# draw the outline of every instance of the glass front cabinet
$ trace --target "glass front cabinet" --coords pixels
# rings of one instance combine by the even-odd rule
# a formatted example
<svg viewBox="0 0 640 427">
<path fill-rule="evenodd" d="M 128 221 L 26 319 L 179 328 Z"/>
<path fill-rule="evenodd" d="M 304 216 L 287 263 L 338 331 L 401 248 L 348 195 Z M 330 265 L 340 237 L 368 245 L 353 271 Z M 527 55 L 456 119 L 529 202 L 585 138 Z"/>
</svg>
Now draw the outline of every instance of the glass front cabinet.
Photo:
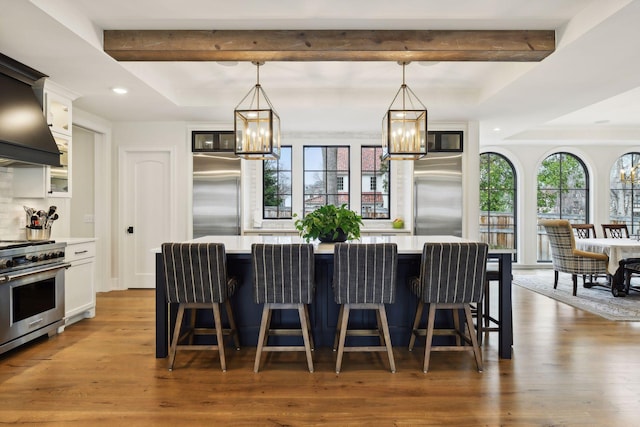
<svg viewBox="0 0 640 427">
<path fill-rule="evenodd" d="M 65 95 L 62 89 L 55 86 L 50 81 L 45 81 L 42 92 L 44 113 L 55 141 L 61 154 L 60 159 L 61 167 L 48 167 L 47 186 L 47 192 L 50 197 L 71 197 L 72 193 L 72 105 L 71 97 Z"/>
</svg>

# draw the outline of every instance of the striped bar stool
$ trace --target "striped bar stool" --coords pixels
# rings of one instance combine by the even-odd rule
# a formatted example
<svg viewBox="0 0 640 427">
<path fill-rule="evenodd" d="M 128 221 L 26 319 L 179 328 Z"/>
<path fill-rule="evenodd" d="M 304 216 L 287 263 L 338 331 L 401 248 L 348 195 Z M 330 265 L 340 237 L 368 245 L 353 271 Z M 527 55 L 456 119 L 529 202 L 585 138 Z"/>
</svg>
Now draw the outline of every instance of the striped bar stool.
<svg viewBox="0 0 640 427">
<path fill-rule="evenodd" d="M 397 254 L 397 244 L 362 244 L 336 243 L 334 249 L 334 265 L 333 286 L 335 303 L 341 304 L 338 321 L 338 327 L 334 344 L 334 351 L 337 347 L 336 373 L 340 372 L 344 352 L 387 352 L 391 372 L 395 372 L 395 364 L 384 303 L 394 303 L 396 288 Z M 377 329 L 348 329 L 348 323 L 350 310 L 361 309 L 376 310 Z M 345 346 L 346 336 L 375 336 L 379 338 L 380 345 L 374 346 Z"/>
<path fill-rule="evenodd" d="M 315 289 L 314 274 L 314 255 L 313 244 L 252 244 L 252 263 L 254 283 L 254 299 L 257 304 L 264 304 L 254 366 L 254 371 L 258 373 L 262 352 L 305 351 L 309 372 L 314 372 L 312 354 L 313 344 L 308 306 L 312 302 Z M 270 328 L 272 310 L 284 310 L 293 309 L 298 311 L 301 327 L 298 329 Z M 268 337 L 274 335 L 287 335 L 302 336 L 304 345 L 268 345 Z"/>
<path fill-rule="evenodd" d="M 412 291 L 419 299 L 409 346 L 410 352 L 414 347 L 416 336 L 426 336 L 423 370 L 425 374 L 428 370 L 431 351 L 473 351 L 478 371 L 483 371 L 482 356 L 471 314 L 471 304 L 475 303 L 480 308 L 484 287 L 488 245 L 484 243 L 469 243 L 425 243 L 422 256 L 420 277 L 412 280 L 410 284 Z M 437 309 L 452 309 L 454 324 L 454 328 L 435 329 L 435 315 Z M 431 345 L 435 333 L 439 335 L 452 335 L 456 337 L 456 345 L 438 346 Z M 419 328 L 425 303 L 429 306 L 426 329 Z M 467 330 L 459 325 L 458 313 L 460 309 L 464 310 Z"/>
<path fill-rule="evenodd" d="M 226 257 L 224 245 L 219 243 L 164 243 L 161 248 L 165 269 L 165 283 L 168 303 L 179 303 L 178 312 L 169 351 L 169 370 L 173 369 L 177 350 L 219 350 L 221 369 L 226 371 L 223 335 L 232 335 L 237 349 L 240 345 L 238 334 L 229 299 L 234 294 L 237 282 L 235 278 L 228 278 L 226 270 Z M 213 310 L 214 328 L 204 328 L 196 327 L 195 322 L 196 312 L 199 308 Z M 194 344 L 194 337 L 200 335 L 215 335 L 217 344 Z M 225 304 L 230 328 L 224 329 L 219 308 L 220 302 Z M 185 310 L 191 309 L 191 321 L 189 326 L 182 332 Z"/>
</svg>

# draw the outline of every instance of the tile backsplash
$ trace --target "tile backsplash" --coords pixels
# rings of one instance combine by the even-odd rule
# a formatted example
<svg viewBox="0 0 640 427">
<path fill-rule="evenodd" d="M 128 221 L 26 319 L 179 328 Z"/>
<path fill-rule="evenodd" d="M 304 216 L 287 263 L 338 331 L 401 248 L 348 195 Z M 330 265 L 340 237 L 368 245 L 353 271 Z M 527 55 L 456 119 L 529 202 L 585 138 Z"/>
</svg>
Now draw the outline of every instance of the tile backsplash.
<svg viewBox="0 0 640 427">
<path fill-rule="evenodd" d="M 0 240 L 25 239 L 25 233 L 24 228 L 26 224 L 26 218 L 23 204 L 29 204 L 34 201 L 31 199 L 13 199 L 13 172 L 12 168 L 0 167 Z"/>
</svg>

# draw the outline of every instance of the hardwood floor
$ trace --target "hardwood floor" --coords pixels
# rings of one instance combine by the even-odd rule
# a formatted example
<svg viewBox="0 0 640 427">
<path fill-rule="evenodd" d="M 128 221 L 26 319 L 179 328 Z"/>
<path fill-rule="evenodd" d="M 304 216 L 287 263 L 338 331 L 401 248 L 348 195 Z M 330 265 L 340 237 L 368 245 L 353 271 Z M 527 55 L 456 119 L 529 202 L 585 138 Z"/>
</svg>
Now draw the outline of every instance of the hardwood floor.
<svg viewBox="0 0 640 427">
<path fill-rule="evenodd" d="M 384 354 L 346 353 L 341 374 L 334 374 L 334 353 L 328 349 L 315 350 L 315 373 L 308 373 L 303 353 L 273 353 L 266 358 L 258 375 L 252 372 L 255 348 L 227 349 L 228 372 L 221 372 L 217 353 L 178 353 L 174 372 L 167 371 L 166 360 L 154 358 L 154 295 L 152 290 L 131 290 L 98 294 L 97 316 L 68 327 L 63 334 L 21 347 L 0 357 L 0 424 L 77 425 L 105 426 L 188 425 L 444 425 L 471 426 L 518 425 L 575 426 L 596 425 L 619 426 L 637 425 L 640 408 L 640 323 L 611 322 L 514 286 L 514 359 L 498 360 L 497 338 L 493 335 L 484 341 L 484 373 L 477 373 L 472 355 L 465 353 L 433 353 L 428 375 L 422 373 L 423 346 L 410 353 L 404 348 L 394 348 L 398 372 L 390 374 Z"/>
</svg>

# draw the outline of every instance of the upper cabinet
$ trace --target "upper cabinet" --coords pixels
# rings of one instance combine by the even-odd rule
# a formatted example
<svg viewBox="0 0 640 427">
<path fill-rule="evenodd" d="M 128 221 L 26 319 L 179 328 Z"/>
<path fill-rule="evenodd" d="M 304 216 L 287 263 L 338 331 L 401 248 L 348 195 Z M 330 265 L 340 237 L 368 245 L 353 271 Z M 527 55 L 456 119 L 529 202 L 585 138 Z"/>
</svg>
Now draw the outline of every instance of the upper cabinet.
<svg viewBox="0 0 640 427">
<path fill-rule="evenodd" d="M 72 193 L 72 102 L 77 96 L 47 79 L 43 79 L 34 85 L 34 90 L 42 104 L 45 117 L 61 154 L 60 159 L 61 167 L 47 167 L 45 182 L 45 197 L 71 197 Z"/>
<path fill-rule="evenodd" d="M 47 123 L 60 152 L 60 167 L 29 165 L 14 167 L 13 176 L 13 196 L 20 198 L 71 197 L 72 193 L 72 101 L 78 96 L 58 85 L 45 79 L 41 79 L 33 85 L 33 89 L 42 106 Z"/>
<path fill-rule="evenodd" d="M 64 97 L 53 91 L 45 89 L 43 94 L 44 98 L 43 107 L 47 123 L 53 133 L 65 134 L 70 136 L 72 131 L 72 103 L 71 99 Z"/>
<path fill-rule="evenodd" d="M 192 152 L 234 152 L 235 144 L 235 135 L 233 131 L 192 131 Z"/>
<path fill-rule="evenodd" d="M 463 131 L 428 131 L 428 152 L 463 152 Z"/>
</svg>

